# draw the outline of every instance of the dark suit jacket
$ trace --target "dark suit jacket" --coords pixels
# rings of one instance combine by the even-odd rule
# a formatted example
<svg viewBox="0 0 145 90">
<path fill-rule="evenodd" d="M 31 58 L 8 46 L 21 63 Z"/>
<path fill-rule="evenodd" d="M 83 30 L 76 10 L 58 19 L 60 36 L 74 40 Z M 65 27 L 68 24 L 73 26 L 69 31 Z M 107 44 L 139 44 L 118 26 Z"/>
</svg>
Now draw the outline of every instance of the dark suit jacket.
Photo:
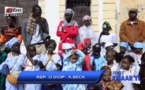
<svg viewBox="0 0 145 90">
<path fill-rule="evenodd" d="M 22 33 L 24 44 L 27 48 L 28 44 L 29 46 L 32 39 L 32 34 L 29 34 L 26 29 L 27 25 L 28 19 L 24 19 L 22 23 L 22 30 L 21 28 L 22 32 Z M 49 27 L 47 22 L 46 19 L 44 19 L 43 24 L 44 25 L 40 26 L 39 32 L 43 41 L 48 38 L 50 38 L 49 33 Z"/>
</svg>

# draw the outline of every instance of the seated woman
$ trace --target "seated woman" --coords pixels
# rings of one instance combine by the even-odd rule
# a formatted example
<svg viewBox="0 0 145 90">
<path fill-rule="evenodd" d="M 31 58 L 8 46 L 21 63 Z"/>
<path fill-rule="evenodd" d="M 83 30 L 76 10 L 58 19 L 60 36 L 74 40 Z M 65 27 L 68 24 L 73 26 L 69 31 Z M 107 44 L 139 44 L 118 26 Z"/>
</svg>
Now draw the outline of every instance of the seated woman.
<svg viewBox="0 0 145 90">
<path fill-rule="evenodd" d="M 1 36 L 0 38 L 2 43 L 4 44 L 5 43 L 14 37 L 18 38 L 20 41 L 21 44 L 22 40 L 21 28 L 16 26 L 16 17 L 14 16 L 7 16 L 6 19 L 8 25 L 7 26 L 2 28 L 1 33 L 0 37 Z"/>
</svg>

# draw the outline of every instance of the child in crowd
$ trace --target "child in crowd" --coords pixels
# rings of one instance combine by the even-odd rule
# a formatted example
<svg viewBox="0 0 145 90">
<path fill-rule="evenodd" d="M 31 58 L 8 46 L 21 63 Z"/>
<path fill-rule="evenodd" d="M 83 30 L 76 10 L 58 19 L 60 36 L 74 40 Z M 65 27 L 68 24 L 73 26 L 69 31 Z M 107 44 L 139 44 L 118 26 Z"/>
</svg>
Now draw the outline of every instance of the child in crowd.
<svg viewBox="0 0 145 90">
<path fill-rule="evenodd" d="M 111 70 L 113 75 L 113 72 L 115 72 L 119 71 L 119 67 L 120 67 L 118 63 L 116 62 L 115 57 L 116 59 L 115 52 L 114 50 L 110 50 L 106 52 L 106 59 L 107 63 L 106 66 L 108 66 Z"/>
<path fill-rule="evenodd" d="M 4 62 L 6 60 L 8 52 L 6 50 L 2 42 L 1 41 L 0 39 L 0 64 Z M 0 86 L 2 90 L 5 90 L 5 83 L 6 75 L 5 75 L 1 73 L 0 74 Z"/>
<path fill-rule="evenodd" d="M 106 51 L 105 52 L 105 47 L 104 46 L 106 42 L 112 43 L 114 45 L 112 46 L 117 46 L 117 42 L 118 42 L 116 34 L 112 34 L 111 35 L 110 30 L 112 30 L 111 25 L 110 26 L 109 22 L 105 21 L 102 26 L 103 26 L 102 29 L 103 27 L 103 31 L 99 34 L 98 34 L 96 38 L 96 42 L 101 44 L 101 55 L 105 55 Z"/>
<path fill-rule="evenodd" d="M 121 89 L 123 86 L 123 84 L 119 82 L 115 81 L 112 81 L 111 78 L 111 74 L 112 76 L 111 72 L 112 72 L 110 68 L 108 66 L 104 66 L 100 69 L 102 70 L 106 70 L 106 72 L 101 82 L 101 83 L 103 87 L 103 89 L 101 90 L 121 90 Z"/>
<path fill-rule="evenodd" d="M 80 42 L 85 42 L 83 41 L 87 38 L 90 38 L 91 40 L 92 45 L 96 44 L 95 43 L 95 38 L 96 34 L 95 36 L 95 30 L 93 30 L 93 28 L 91 26 L 91 17 L 87 15 L 86 14 L 83 18 L 84 25 L 83 26 L 79 28 L 79 32 Z"/>
<path fill-rule="evenodd" d="M 107 63 L 104 57 L 100 55 L 101 49 L 100 45 L 99 44 L 95 44 L 93 47 L 93 52 L 91 56 L 90 63 L 92 70 L 97 71 L 101 69 L 101 67 Z"/>
<path fill-rule="evenodd" d="M 6 90 L 19 90 L 23 89 L 19 87 L 21 85 L 14 85 L 13 86 L 13 82 L 14 82 L 14 84 L 16 84 L 15 82 L 16 82 L 18 81 L 13 81 L 11 79 L 11 77 L 15 77 L 13 75 L 14 72 L 21 72 L 22 68 L 23 64 L 24 66 L 25 55 L 21 54 L 20 49 L 20 41 L 16 38 L 12 38 L 12 39 L 8 41 L 5 45 L 7 47 L 11 49 L 11 51 L 8 55 L 8 56 L 4 62 L 0 65 L 0 72 L 5 73 L 3 74 L 7 74 L 6 85 Z"/>
<path fill-rule="evenodd" d="M 24 63 L 25 64 L 24 67 L 24 71 L 38 71 L 41 69 L 39 68 L 43 66 L 39 66 L 40 64 L 39 65 L 39 60 L 40 56 L 38 55 L 36 55 L 36 49 L 34 45 L 29 45 L 27 48 L 27 52 L 26 56 L 27 56 Z M 24 86 L 24 90 L 41 90 L 41 85 L 39 84 L 25 84 Z"/>
<path fill-rule="evenodd" d="M 41 56 L 41 61 L 43 64 L 46 71 L 60 71 L 62 67 L 62 64 L 60 56 L 56 53 L 54 53 L 55 48 L 56 50 L 56 45 L 57 45 L 55 41 L 51 39 L 49 41 L 45 42 L 45 46 L 47 50 L 47 53 L 46 53 L 42 55 Z M 46 84 L 42 86 L 42 90 L 61 90 L 61 86 L 60 85 Z"/>
<path fill-rule="evenodd" d="M 134 48 L 134 53 L 135 53 L 137 57 L 137 61 L 140 66 L 141 63 L 141 57 L 143 53 L 143 49 L 144 47 L 143 43 L 139 42 L 135 42 L 133 46 Z"/>
<path fill-rule="evenodd" d="M 123 84 L 119 82 L 115 81 L 112 81 L 111 78 L 112 73 L 111 75 L 111 70 L 108 66 L 104 66 L 100 69 L 103 70 L 107 71 L 106 72 L 104 75 L 102 80 L 100 84 L 94 85 L 92 86 L 90 90 L 121 90 L 121 89 L 123 86 Z"/>
<path fill-rule="evenodd" d="M 70 51 L 67 53 L 65 60 L 64 58 L 64 63 L 62 71 L 82 71 L 82 63 L 85 57 L 85 54 L 79 50 L 75 49 Z M 85 90 L 85 85 L 81 84 L 64 84 L 62 85 L 63 89 L 64 90 Z"/>
<path fill-rule="evenodd" d="M 86 56 L 85 55 L 85 59 L 83 63 L 83 71 L 91 71 L 90 62 L 90 56 L 88 52 L 87 53 L 87 48 L 85 44 L 82 42 L 80 42 L 77 46 L 77 48 L 83 52 Z"/>
<path fill-rule="evenodd" d="M 140 72 L 139 73 L 141 82 L 140 85 L 140 90 L 145 90 L 145 51 L 142 55 L 141 59 Z"/>
<path fill-rule="evenodd" d="M 137 86 L 137 84 L 139 84 L 140 83 L 139 78 L 138 74 L 139 76 L 139 70 L 141 69 L 137 68 L 136 69 L 136 65 L 135 67 L 133 63 L 134 63 L 134 58 L 132 56 L 128 55 L 126 55 L 123 59 L 121 63 L 121 67 L 120 72 L 123 72 L 121 73 L 121 77 L 122 77 L 126 78 L 121 80 L 121 81 L 124 86 L 122 90 L 136 90 Z M 132 77 L 131 79 L 125 79 L 128 77 Z M 135 77 L 136 75 L 136 78 L 133 78 Z"/>
<path fill-rule="evenodd" d="M 92 46 L 91 39 L 90 38 L 86 38 L 84 41 L 85 46 L 86 44 L 87 49 L 87 53 L 90 54 L 92 51 Z"/>
<path fill-rule="evenodd" d="M 124 42 L 120 42 L 120 51 L 121 52 L 117 53 L 116 58 L 117 62 L 120 63 L 126 53 L 128 53 L 129 49 L 130 51 L 131 49 L 128 43 Z"/>
<path fill-rule="evenodd" d="M 114 50 L 114 46 L 113 43 L 107 42 L 106 42 L 104 46 L 105 47 L 105 51 L 106 49 L 105 53 L 106 55 L 106 50 L 107 51 L 112 50 Z"/>
</svg>

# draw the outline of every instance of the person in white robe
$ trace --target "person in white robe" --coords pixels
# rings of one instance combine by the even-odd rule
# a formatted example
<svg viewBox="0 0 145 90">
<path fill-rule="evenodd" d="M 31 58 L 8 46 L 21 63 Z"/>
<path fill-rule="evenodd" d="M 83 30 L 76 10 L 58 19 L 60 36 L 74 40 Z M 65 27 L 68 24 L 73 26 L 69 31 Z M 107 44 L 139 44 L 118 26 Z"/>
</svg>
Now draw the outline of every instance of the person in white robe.
<svg viewBox="0 0 145 90">
<path fill-rule="evenodd" d="M 12 39 L 7 42 L 6 41 L 5 47 L 10 48 L 11 50 L 11 51 L 8 55 L 7 59 L 0 65 L 0 72 L 4 74 L 7 74 L 7 76 L 10 75 L 15 71 L 20 73 L 22 69 L 23 64 L 24 66 L 25 55 L 20 52 L 20 41 L 16 38 L 12 38 Z M 8 79 L 7 77 L 6 82 L 6 90 L 23 90 L 22 86 L 20 85 L 12 85 L 10 82 L 14 82 L 10 80 L 9 82 Z"/>
<path fill-rule="evenodd" d="M 87 38 L 90 38 L 91 40 L 92 47 L 96 42 L 95 41 L 96 34 L 95 36 L 95 30 L 92 28 L 91 23 L 91 17 L 87 15 L 86 14 L 83 18 L 84 25 L 83 26 L 79 28 L 79 34 L 80 42 L 85 42 L 83 41 Z"/>
<path fill-rule="evenodd" d="M 107 63 L 104 65 L 107 66 L 111 69 L 112 75 L 114 75 L 114 73 L 118 72 L 120 68 L 119 62 L 118 64 L 115 59 L 116 58 L 115 55 L 115 51 L 114 50 L 110 50 L 106 52 L 106 59 Z"/>
<path fill-rule="evenodd" d="M 107 43 L 113 43 L 114 47 L 117 46 L 118 41 L 116 33 L 110 33 L 110 32 L 112 29 L 110 24 L 108 23 L 110 22 L 105 21 L 103 24 L 103 28 L 102 26 L 103 30 L 101 33 L 97 34 L 96 38 L 95 42 L 96 40 L 96 43 L 100 43 L 102 45 L 101 50 L 101 55 L 103 55 L 104 57 L 105 53 L 105 46 L 104 48 L 105 44 L 105 43 L 109 42 Z"/>
<path fill-rule="evenodd" d="M 29 45 L 27 48 L 27 52 L 26 56 L 28 57 L 25 58 L 24 67 L 24 71 L 39 71 L 40 70 L 39 63 L 38 65 L 39 61 L 40 55 L 36 55 L 36 49 L 34 45 Z M 24 84 L 24 90 L 41 90 L 41 84 Z"/>
<path fill-rule="evenodd" d="M 45 70 L 48 71 L 61 71 L 62 67 L 62 61 L 59 55 L 60 54 L 55 53 L 54 51 L 55 49 L 57 44 L 56 44 L 55 40 L 50 39 L 49 41 L 45 42 L 45 46 L 47 50 L 47 53 L 41 55 L 40 60 L 44 66 Z M 48 84 L 50 85 L 46 84 L 42 86 L 42 90 L 62 90 L 61 87 L 61 85 L 53 84 Z"/>
<path fill-rule="evenodd" d="M 135 90 L 137 89 L 134 89 L 138 87 L 135 85 L 140 84 L 139 73 L 140 69 L 141 68 L 135 65 L 137 65 L 137 61 L 136 63 L 133 56 L 130 55 L 132 54 L 129 55 L 125 55 L 125 56 L 122 61 L 121 63 L 120 72 L 122 72 L 121 77 L 125 77 L 123 78 L 125 79 L 121 78 L 121 83 L 125 86 L 120 90 L 128 90 L 126 89 L 131 90 Z M 128 80 L 127 78 L 128 76 Z"/>
</svg>

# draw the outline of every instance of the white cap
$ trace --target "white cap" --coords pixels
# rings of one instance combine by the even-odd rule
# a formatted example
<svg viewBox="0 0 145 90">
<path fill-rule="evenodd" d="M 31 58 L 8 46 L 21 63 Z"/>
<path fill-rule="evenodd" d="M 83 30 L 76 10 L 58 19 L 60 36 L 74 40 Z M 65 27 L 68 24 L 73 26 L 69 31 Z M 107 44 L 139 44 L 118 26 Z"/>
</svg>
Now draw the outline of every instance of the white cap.
<svg viewBox="0 0 145 90">
<path fill-rule="evenodd" d="M 113 46 L 113 43 L 109 42 L 108 42 L 106 43 L 105 44 L 105 48 L 109 46 Z"/>
<path fill-rule="evenodd" d="M 72 44 L 67 43 L 63 43 L 62 45 L 62 49 L 65 49 L 63 50 L 68 49 L 72 49 Z"/>
</svg>

